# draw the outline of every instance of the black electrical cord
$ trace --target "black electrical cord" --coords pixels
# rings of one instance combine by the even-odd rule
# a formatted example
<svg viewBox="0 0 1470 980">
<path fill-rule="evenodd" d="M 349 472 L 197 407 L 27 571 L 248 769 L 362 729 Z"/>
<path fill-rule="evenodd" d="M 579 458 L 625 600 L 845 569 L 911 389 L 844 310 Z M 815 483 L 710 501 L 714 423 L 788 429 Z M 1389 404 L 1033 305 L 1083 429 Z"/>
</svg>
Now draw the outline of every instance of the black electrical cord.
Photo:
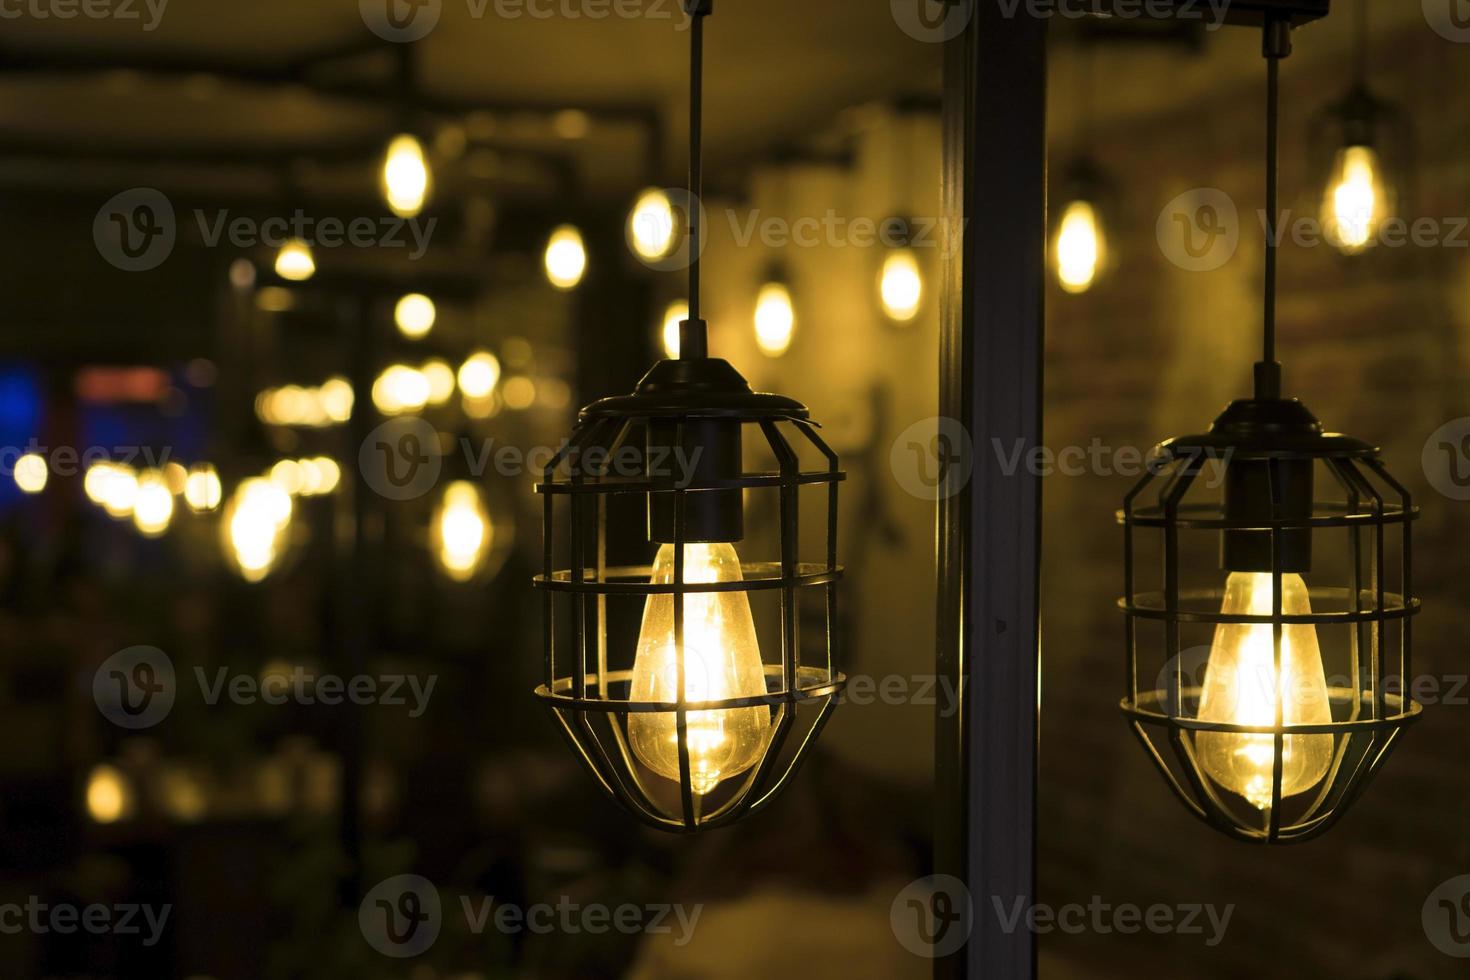
<svg viewBox="0 0 1470 980">
<path fill-rule="evenodd" d="M 707 326 L 700 316 L 700 223 L 702 184 L 703 20 L 712 12 L 713 0 L 684 0 L 684 10 L 691 20 L 690 79 L 690 135 L 688 222 L 688 238 L 686 246 L 689 250 L 688 285 L 688 318 L 681 324 L 679 357 L 682 361 L 708 357 Z"/>
<path fill-rule="evenodd" d="M 1279 140 L 1279 61 L 1291 53 L 1291 25 L 1288 19 L 1267 18 L 1263 35 L 1263 54 L 1267 61 L 1267 94 L 1266 195 L 1263 357 L 1256 371 L 1256 397 L 1260 399 L 1275 399 L 1281 396 L 1281 371 L 1276 359 L 1276 305 L 1278 252 L 1280 233 L 1278 226 Z"/>
</svg>

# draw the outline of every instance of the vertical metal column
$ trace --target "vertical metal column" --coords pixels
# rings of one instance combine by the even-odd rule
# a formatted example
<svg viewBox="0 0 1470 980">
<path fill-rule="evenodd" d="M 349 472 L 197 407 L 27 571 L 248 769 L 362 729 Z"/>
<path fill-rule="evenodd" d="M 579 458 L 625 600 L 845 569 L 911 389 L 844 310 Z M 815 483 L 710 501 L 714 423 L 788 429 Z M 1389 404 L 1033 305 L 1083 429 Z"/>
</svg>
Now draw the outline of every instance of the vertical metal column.
<svg viewBox="0 0 1470 980">
<path fill-rule="evenodd" d="M 944 210 L 948 231 L 941 320 L 941 415 L 959 421 L 973 442 L 974 470 L 968 484 L 941 502 L 939 514 L 938 673 L 962 692 L 962 710 L 938 721 L 936 758 L 938 788 L 935 871 L 962 879 L 970 891 L 975 922 L 969 944 L 956 956 L 936 961 L 936 977 L 1023 980 L 1036 976 L 1035 939 L 1023 924 L 1007 933 L 994 908 L 1035 902 L 1035 844 L 1039 647 L 1040 479 L 1022 469 L 1005 474 L 994 446 L 1038 446 L 1041 440 L 1043 304 L 1046 247 L 1045 22 L 1019 8 L 1007 17 L 1001 4 L 977 2 L 965 33 L 947 44 L 945 76 Z"/>
</svg>

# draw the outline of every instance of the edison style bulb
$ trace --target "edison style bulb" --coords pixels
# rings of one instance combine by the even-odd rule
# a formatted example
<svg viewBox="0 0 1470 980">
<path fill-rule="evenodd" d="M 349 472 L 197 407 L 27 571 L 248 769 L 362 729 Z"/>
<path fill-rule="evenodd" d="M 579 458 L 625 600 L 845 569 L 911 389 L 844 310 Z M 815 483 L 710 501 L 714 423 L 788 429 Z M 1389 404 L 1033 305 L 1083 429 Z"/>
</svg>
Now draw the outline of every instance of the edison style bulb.
<svg viewBox="0 0 1470 980">
<path fill-rule="evenodd" d="M 1272 727 L 1276 721 L 1277 697 L 1282 696 L 1282 720 L 1285 725 L 1325 724 L 1332 721 L 1326 678 L 1315 627 L 1301 623 L 1283 626 L 1280 677 L 1275 674 L 1274 627 L 1268 623 L 1217 625 L 1198 713 L 1201 721 Z M 1274 735 L 1200 732 L 1195 747 L 1203 770 L 1216 782 L 1265 811 L 1271 804 L 1275 750 Z M 1305 793 L 1321 782 L 1330 766 L 1335 741 L 1330 734 L 1287 735 L 1282 742 L 1282 798 Z M 1238 615 L 1271 616 L 1273 603 L 1272 575 L 1268 573 L 1234 572 L 1228 577 L 1222 613 Z M 1299 574 L 1282 574 L 1282 614 L 1311 614 L 1307 585 Z"/>
<path fill-rule="evenodd" d="M 691 593 L 684 596 L 684 632 L 685 702 L 703 702 L 767 694 L 765 679 L 748 598 L 743 591 Z M 687 740 L 692 791 L 701 795 L 711 792 L 721 781 L 747 770 L 762 757 L 772 716 L 765 705 L 735 709 L 691 711 L 687 716 Z M 650 595 L 645 607 L 632 678 L 631 700 L 671 702 L 678 701 L 678 662 L 674 632 L 674 595 Z M 633 751 L 655 773 L 677 782 L 680 778 L 679 749 L 675 711 L 633 713 L 629 726 Z M 686 583 L 741 582 L 740 559 L 731 543 L 684 545 L 684 578 Z M 667 584 L 674 580 L 674 545 L 661 545 L 653 567 L 652 583 Z"/>
<path fill-rule="evenodd" d="M 911 248 L 898 248 L 889 251 L 885 257 L 880 276 L 880 300 L 884 312 L 890 320 L 900 324 L 910 323 L 917 315 L 922 302 L 924 289 L 922 274 L 916 254 Z"/>
<path fill-rule="evenodd" d="M 432 176 L 423 147 L 417 138 L 409 134 L 400 134 L 391 141 L 384 155 L 380 177 L 380 186 L 386 202 L 396 216 L 408 218 L 418 215 L 422 210 L 431 191 Z"/>
<path fill-rule="evenodd" d="M 1056 236 L 1054 255 L 1058 279 L 1065 292 L 1079 294 L 1088 290 L 1094 282 L 1103 259 L 1104 241 L 1099 221 L 1093 205 L 1084 200 L 1075 200 L 1066 208 Z"/>
<path fill-rule="evenodd" d="M 1376 152 L 1368 145 L 1347 146 L 1338 152 L 1326 193 L 1323 207 L 1325 228 L 1330 241 L 1345 254 L 1359 254 L 1371 244 L 1386 216 L 1389 195 L 1383 177 L 1383 168 Z"/>
</svg>

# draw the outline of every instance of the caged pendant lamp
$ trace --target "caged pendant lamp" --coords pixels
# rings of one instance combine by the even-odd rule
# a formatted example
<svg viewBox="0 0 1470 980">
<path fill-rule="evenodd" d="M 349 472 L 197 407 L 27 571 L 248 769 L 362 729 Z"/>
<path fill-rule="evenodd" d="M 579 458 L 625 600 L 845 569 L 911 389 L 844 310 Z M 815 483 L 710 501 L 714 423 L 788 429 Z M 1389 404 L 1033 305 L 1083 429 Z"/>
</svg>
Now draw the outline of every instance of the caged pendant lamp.
<svg viewBox="0 0 1470 980">
<path fill-rule="evenodd" d="M 1125 535 L 1126 692 L 1121 710 L 1173 791 L 1197 817 L 1238 840 L 1269 844 L 1305 841 L 1328 830 L 1361 793 L 1406 728 L 1423 710 L 1403 691 L 1411 666 L 1411 624 L 1420 604 L 1412 595 L 1410 525 L 1417 515 L 1409 494 L 1387 471 L 1375 447 L 1344 435 L 1330 434 L 1298 400 L 1283 398 L 1275 347 L 1276 236 L 1267 231 L 1264 357 L 1255 367 L 1255 396 L 1231 403 L 1206 434 L 1172 439 L 1155 448 L 1148 474 L 1130 491 L 1118 516 Z M 1279 60 L 1290 53 L 1290 23 L 1267 16 L 1264 49 L 1268 70 L 1267 214 L 1276 222 Z"/>
<path fill-rule="evenodd" d="M 708 356 L 707 325 L 700 317 L 698 203 L 689 212 L 689 315 L 681 324 L 678 357 L 655 364 L 631 395 L 606 398 L 584 408 L 567 443 L 544 471 L 544 570 L 534 583 L 543 596 L 545 681 L 536 691 L 601 789 L 643 821 L 660 829 L 687 833 L 727 824 L 766 805 L 789 780 L 832 712 L 846 680 L 835 667 L 832 635 L 839 568 L 836 549 L 839 461 L 818 434 L 803 404 L 782 396 L 755 392 L 728 362 Z M 700 118 L 703 24 L 713 0 L 684 0 L 692 21 L 691 200 L 700 193 Z M 822 543 L 816 555 L 803 555 L 799 533 L 804 522 Z"/>
</svg>

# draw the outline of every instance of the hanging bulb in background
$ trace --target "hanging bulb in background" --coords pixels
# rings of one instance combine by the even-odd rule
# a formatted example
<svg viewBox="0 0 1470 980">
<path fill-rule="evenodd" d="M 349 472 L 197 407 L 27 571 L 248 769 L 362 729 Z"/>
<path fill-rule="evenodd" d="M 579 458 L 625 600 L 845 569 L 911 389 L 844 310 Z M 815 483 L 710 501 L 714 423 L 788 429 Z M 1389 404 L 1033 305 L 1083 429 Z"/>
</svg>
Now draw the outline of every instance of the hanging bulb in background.
<svg viewBox="0 0 1470 980">
<path fill-rule="evenodd" d="M 689 311 L 687 302 L 682 300 L 675 300 L 669 304 L 665 311 L 661 333 L 663 347 L 666 358 L 671 359 L 677 359 L 680 351 L 680 323 L 688 319 Z"/>
<path fill-rule="evenodd" d="M 883 261 L 879 287 L 881 305 L 886 316 L 895 323 L 906 324 L 912 321 L 917 315 L 923 300 L 924 287 L 921 269 L 915 251 L 909 246 L 889 250 Z"/>
<path fill-rule="evenodd" d="M 493 540 L 493 527 L 477 486 L 470 481 L 458 480 L 448 484 L 434 516 L 432 529 L 434 554 L 439 568 L 452 582 L 463 583 L 472 580 L 483 566 Z"/>
<path fill-rule="evenodd" d="M 186 478 L 184 493 L 185 501 L 192 513 L 205 513 L 215 510 L 220 505 L 222 498 L 222 486 L 217 470 L 212 464 L 202 463 L 191 467 Z"/>
<path fill-rule="evenodd" d="M 301 238 L 288 241 L 279 249 L 274 264 L 275 272 L 280 278 L 296 282 L 305 281 L 311 278 L 317 270 L 311 246 Z"/>
<path fill-rule="evenodd" d="M 252 583 L 262 581 L 273 571 L 286 547 L 293 511 L 292 497 L 277 484 L 265 478 L 251 478 L 241 483 L 226 506 L 222 522 L 225 550 L 241 577 Z"/>
<path fill-rule="evenodd" d="M 409 293 L 400 298 L 396 304 L 394 314 L 395 323 L 400 333 L 408 339 L 420 339 L 428 335 L 436 322 L 437 314 L 435 303 L 428 297 L 418 293 Z"/>
<path fill-rule="evenodd" d="M 1055 239 L 1053 258 L 1059 283 L 1066 292 L 1079 295 L 1092 287 L 1105 258 L 1106 243 L 1096 208 L 1088 201 L 1079 199 L 1071 202 L 1064 211 Z"/>
<path fill-rule="evenodd" d="M 1355 255 L 1365 251 L 1374 241 L 1387 214 L 1390 198 L 1382 164 L 1375 150 L 1367 145 L 1351 145 L 1340 149 L 1337 153 L 1323 202 L 1323 224 L 1329 241 L 1344 254 Z"/>
<path fill-rule="evenodd" d="M 171 523 L 175 508 L 173 492 L 164 473 L 160 470 L 150 469 L 140 474 L 137 481 L 132 517 L 136 528 L 143 536 L 151 538 L 158 537 L 166 532 Z"/>
<path fill-rule="evenodd" d="M 1218 624 L 1207 665 L 1198 714 L 1200 721 L 1252 726 L 1275 726 L 1278 697 L 1284 697 L 1281 705 L 1283 725 L 1327 724 L 1332 721 L 1325 671 L 1314 625 L 1288 624 L 1282 627 L 1280 677 L 1276 675 L 1274 629 L 1272 623 Z M 1271 806 L 1275 753 L 1275 735 L 1199 732 L 1194 750 L 1206 775 L 1264 812 Z M 1285 735 L 1282 752 L 1282 798 L 1308 792 L 1325 778 L 1334 752 L 1334 737 L 1329 734 Z M 1271 573 L 1234 572 L 1229 575 L 1222 610 L 1223 614 L 1271 617 L 1273 613 L 1273 586 Z M 1300 574 L 1282 574 L 1282 615 L 1308 615 L 1311 611 L 1307 585 Z"/>
<path fill-rule="evenodd" d="M 396 216 L 407 218 L 414 217 L 421 212 L 431 191 L 432 177 L 422 144 L 412 134 L 400 134 L 392 139 L 385 152 L 380 175 L 380 187 L 386 203 Z"/>
<path fill-rule="evenodd" d="M 544 254 L 544 265 L 548 280 L 558 289 L 571 290 L 581 282 L 587 268 L 587 257 L 581 233 L 576 227 L 568 224 L 555 229 L 549 239 Z"/>
<path fill-rule="evenodd" d="M 675 217 L 672 203 L 667 193 L 661 189 L 649 188 L 641 193 L 630 211 L 626 232 L 628 241 L 635 252 L 640 258 L 651 261 L 663 258 L 671 251 L 675 238 Z"/>
<path fill-rule="evenodd" d="M 692 593 L 683 596 L 684 702 L 693 703 L 765 695 L 767 688 L 747 593 L 737 591 Z M 771 711 L 765 706 L 717 710 L 688 712 L 686 734 L 692 792 L 707 795 L 722 781 L 745 771 L 761 758 L 770 729 Z M 654 594 L 646 601 L 631 683 L 631 701 L 678 702 L 679 661 L 674 634 L 674 594 Z M 635 712 L 629 720 L 629 736 L 636 756 L 655 773 L 674 781 L 680 780 L 679 741 L 675 712 Z M 683 570 L 685 583 L 739 582 L 743 580 L 739 557 L 732 543 L 685 544 Z M 662 544 L 655 558 L 652 583 L 671 584 L 674 576 L 674 545 Z"/>
<path fill-rule="evenodd" d="M 795 313 L 789 288 L 783 282 L 771 281 L 761 287 L 757 297 L 753 320 L 756 341 L 761 351 L 769 357 L 778 357 L 784 354 L 792 342 L 795 324 Z"/>
</svg>

